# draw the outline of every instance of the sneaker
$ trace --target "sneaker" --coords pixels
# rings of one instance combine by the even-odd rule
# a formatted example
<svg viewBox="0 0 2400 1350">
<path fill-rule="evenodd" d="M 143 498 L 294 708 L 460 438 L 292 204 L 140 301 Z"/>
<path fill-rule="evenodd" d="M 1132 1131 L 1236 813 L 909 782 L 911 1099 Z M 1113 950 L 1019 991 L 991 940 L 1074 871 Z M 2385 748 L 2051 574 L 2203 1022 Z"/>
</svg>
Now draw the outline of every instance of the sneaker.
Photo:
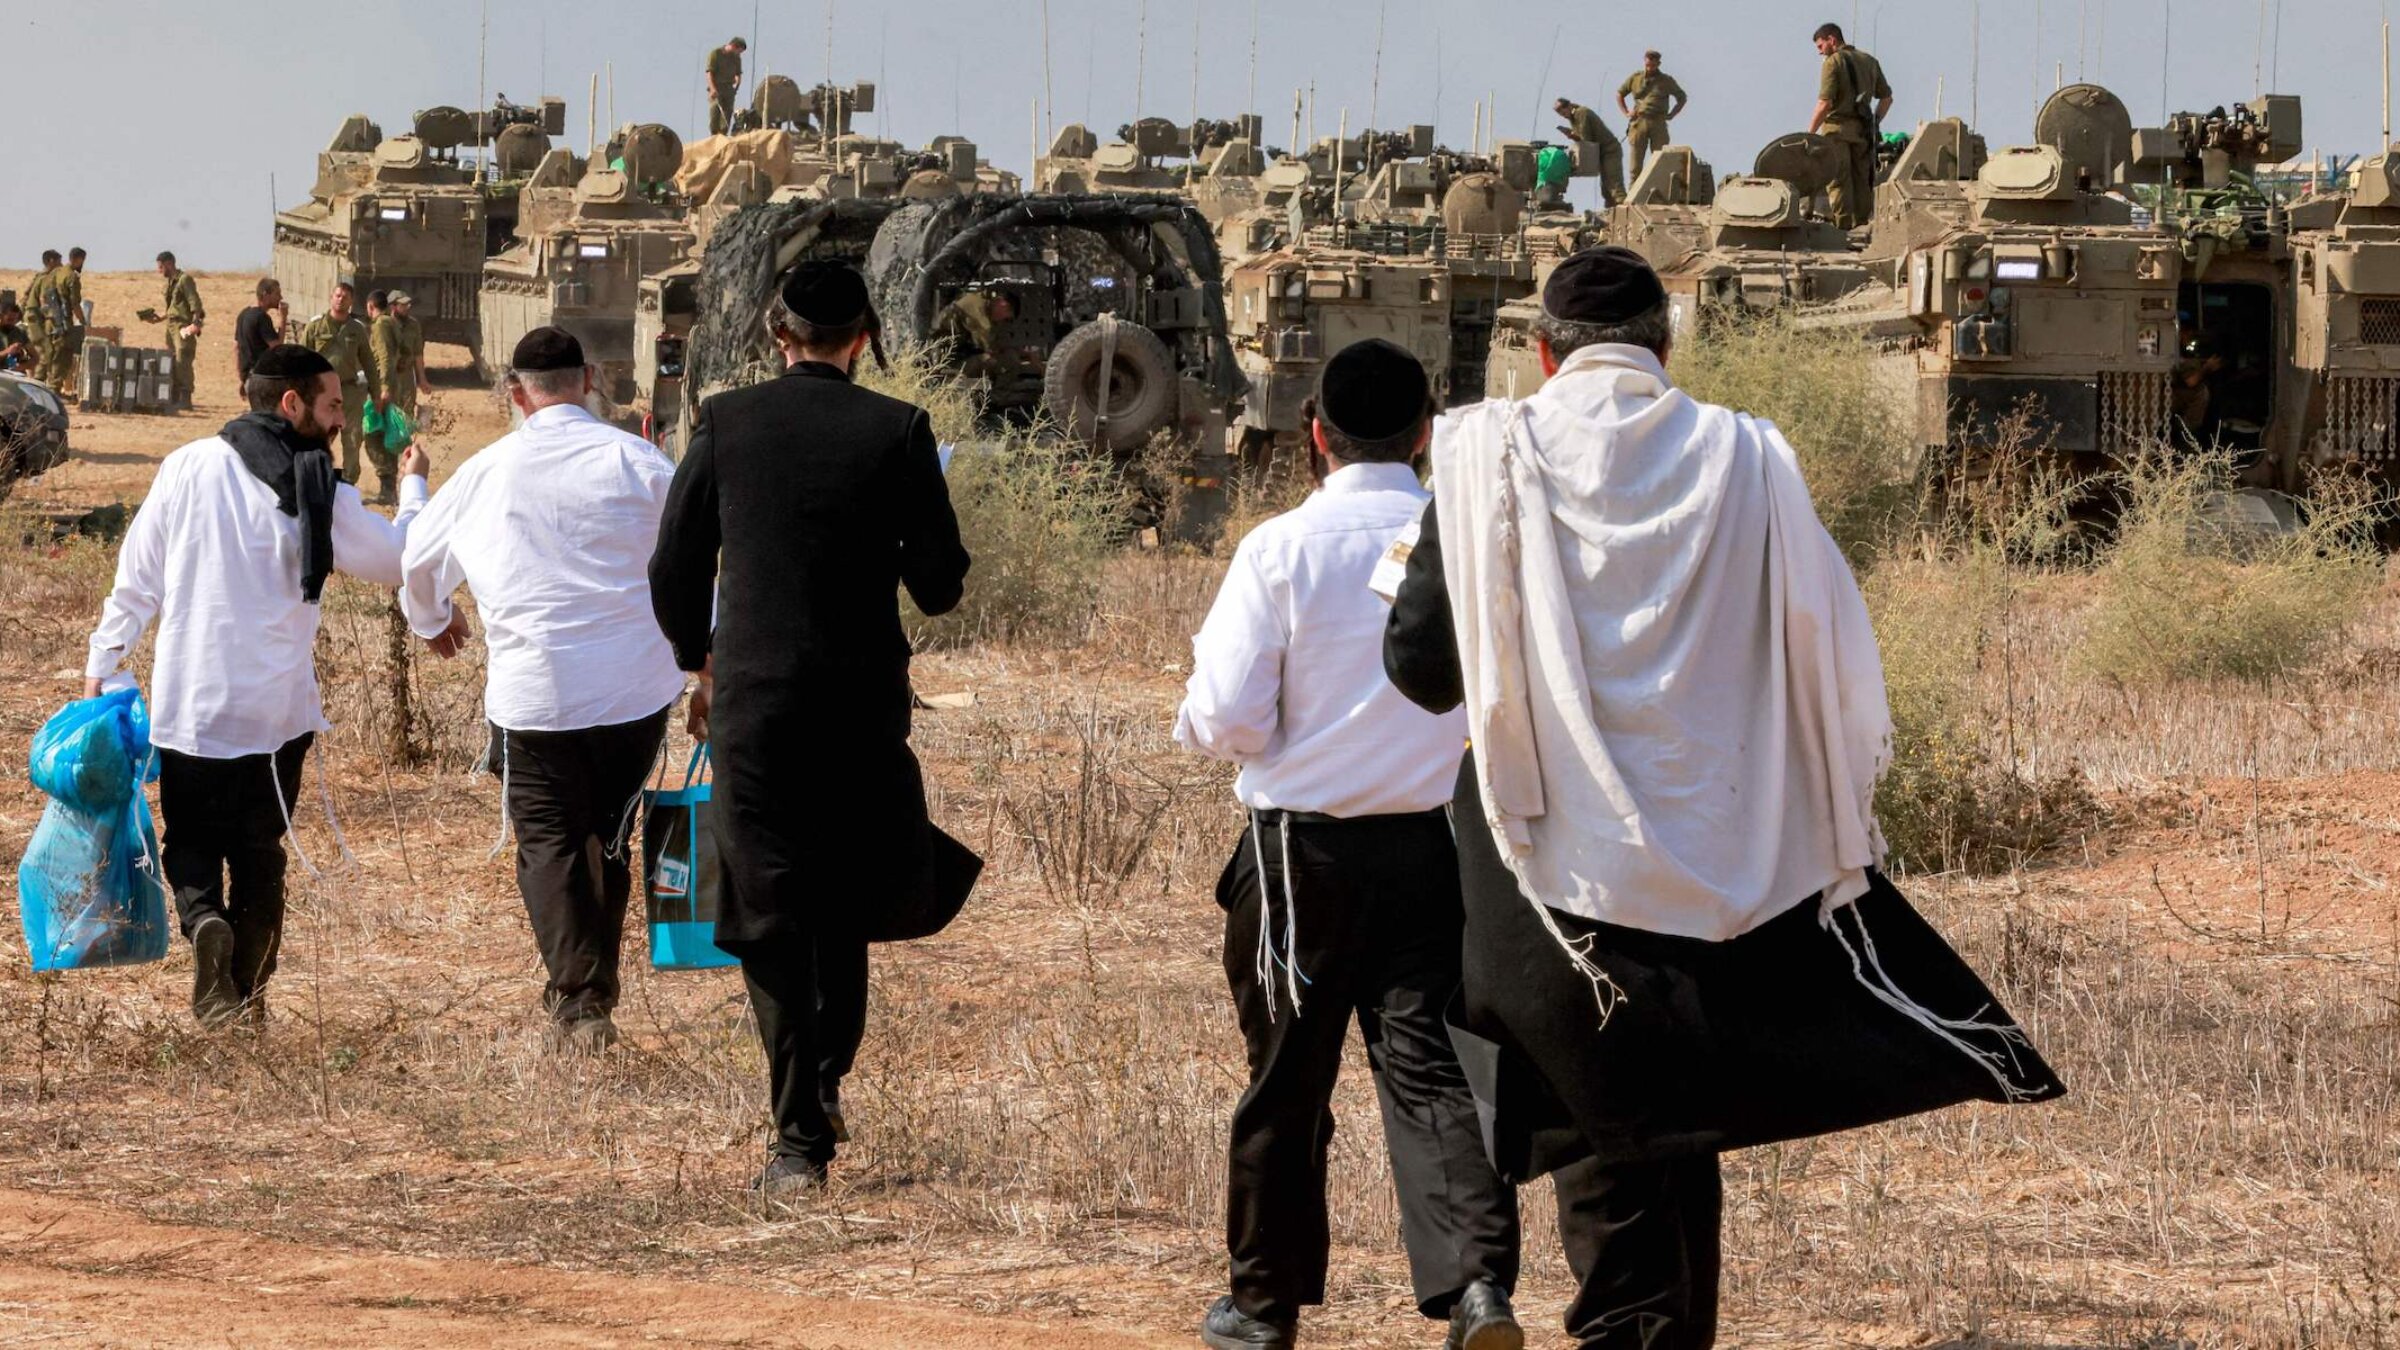
<svg viewBox="0 0 2400 1350">
<path fill-rule="evenodd" d="M 1201 1330 L 1202 1341 L 1214 1350 L 1287 1350 L 1296 1343 L 1296 1324 L 1272 1322 L 1249 1315 L 1236 1306 L 1232 1297 L 1228 1294 L 1216 1301 L 1205 1316 Z"/>
<path fill-rule="evenodd" d="M 1507 1294 L 1492 1282 L 1480 1280 L 1468 1286 L 1451 1313 L 1446 1350 L 1522 1350 L 1525 1338 L 1515 1317 Z"/>
<path fill-rule="evenodd" d="M 234 985 L 232 970 L 234 934 L 230 924 L 222 915 L 206 914 L 194 924 L 190 938 L 194 952 L 194 982 L 192 1002 L 193 1015 L 203 1028 L 212 1030 L 222 1027 L 238 1016 L 243 1002 Z"/>
<path fill-rule="evenodd" d="M 826 1164 L 799 1157 L 778 1154 L 771 1157 L 766 1166 L 750 1185 L 749 1190 L 771 1205 L 790 1204 L 823 1188 L 827 1183 L 828 1169 Z"/>
</svg>

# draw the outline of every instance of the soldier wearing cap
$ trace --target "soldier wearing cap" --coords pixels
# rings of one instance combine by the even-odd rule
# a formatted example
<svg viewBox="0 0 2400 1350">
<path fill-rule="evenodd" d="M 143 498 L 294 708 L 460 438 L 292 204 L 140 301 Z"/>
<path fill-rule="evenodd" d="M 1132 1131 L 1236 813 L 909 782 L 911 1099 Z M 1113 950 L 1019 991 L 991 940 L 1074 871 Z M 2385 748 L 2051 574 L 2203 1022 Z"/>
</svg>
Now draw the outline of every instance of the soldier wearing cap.
<svg viewBox="0 0 2400 1350">
<path fill-rule="evenodd" d="M 740 960 L 769 1065 L 774 1138 L 755 1188 L 773 1202 L 820 1186 L 845 1130 L 837 1091 L 864 1020 L 867 932 L 877 911 L 956 909 L 976 863 L 930 823 L 919 766 L 910 748 L 909 649 L 894 594 L 902 587 L 924 614 L 944 614 L 961 600 L 968 566 L 927 412 L 854 383 L 856 360 L 879 340 L 865 281 L 841 263 L 805 263 L 784 280 L 765 325 L 785 364 L 781 377 L 705 399 L 672 484 L 650 570 L 652 604 L 681 668 L 701 674 L 690 727 L 710 740 L 714 762 L 713 823 L 726 874 L 714 938 Z"/>
<path fill-rule="evenodd" d="M 1873 629 L 1847 562 L 1816 517 L 1790 445 L 1772 424 L 1690 398 L 1668 379 L 1672 311 L 1663 284 L 1638 253 L 1606 247 L 1572 254 L 1545 283 L 1535 330 L 1548 383 L 1528 400 L 1494 400 L 1444 416 L 1432 436 L 1433 494 L 1397 589 L 1384 649 L 1394 684 L 1426 710 L 1465 710 L 1469 748 L 1454 797 L 1464 914 L 1463 983 L 1452 1035 L 1481 1104 L 1493 1163 L 1514 1181 L 1554 1172 L 1562 1238 L 1580 1286 L 1566 1322 L 1583 1350 L 1701 1350 L 1714 1342 L 1718 1302 L 1722 1152 L 1843 1130 L 1967 1101 L 2045 1101 L 2064 1089 L 1986 987 L 1885 879 L 1872 799 L 1892 734 Z"/>
<path fill-rule="evenodd" d="M 424 337 L 421 323 L 412 317 L 412 298 L 407 292 L 395 290 L 386 294 L 384 312 L 375 319 L 370 329 L 371 368 L 376 381 L 375 396 L 379 408 L 399 407 L 413 424 L 417 416 L 419 395 L 431 389 L 423 368 Z"/>
<path fill-rule="evenodd" d="M 1309 412 L 1315 494 L 1245 535 L 1200 634 L 1174 736 L 1185 748 L 1241 766 L 1234 788 L 1248 816 L 1216 888 L 1225 916 L 1224 965 L 1247 1050 L 1251 1080 L 1232 1117 L 1227 1224 L 1231 1291 L 1206 1313 L 1201 1336 L 1217 1350 L 1292 1345 L 1301 1308 L 1324 1301 L 1328 1254 L 1325 1172 L 1330 1102 L 1352 1019 L 1360 1025 L 1381 1102 L 1418 1310 L 1450 1321 L 1450 1347 L 1515 1350 L 1522 1340 L 1509 1301 L 1519 1269 L 1516 1197 L 1486 1159 L 1468 1084 L 1444 1031 L 1443 1010 L 1458 986 L 1461 918 L 1455 846 L 1446 812 L 1466 730 L 1460 715 L 1419 710 L 1386 680 L 1380 660 L 1385 604 L 1369 587 L 1381 559 L 1426 507 L 1413 464 L 1424 448 L 1435 403 L 1425 368 L 1403 347 L 1375 338 L 1345 348 L 1326 363 Z"/>
<path fill-rule="evenodd" d="M 1578 144 L 1577 168 L 1594 169 L 1600 181 L 1605 205 L 1614 207 L 1625 193 L 1622 144 L 1596 110 L 1560 96 L 1553 108 L 1562 121 L 1559 130 Z"/>
<path fill-rule="evenodd" d="M 521 425 L 459 466 L 414 524 L 404 559 L 400 603 L 414 631 L 441 657 L 455 655 L 468 624 L 451 599 L 462 584 L 473 592 L 487 648 L 485 703 L 509 819 L 517 825 L 517 882 L 547 975 L 542 997 L 559 1047 L 594 1053 L 614 1044 L 621 942 L 632 873 L 623 840 L 632 804 L 664 738 L 668 713 L 685 684 L 653 616 L 646 569 L 674 466 L 655 446 L 586 410 L 593 375 L 577 338 L 547 325 L 528 332 L 513 349 L 505 390 Z"/>
</svg>

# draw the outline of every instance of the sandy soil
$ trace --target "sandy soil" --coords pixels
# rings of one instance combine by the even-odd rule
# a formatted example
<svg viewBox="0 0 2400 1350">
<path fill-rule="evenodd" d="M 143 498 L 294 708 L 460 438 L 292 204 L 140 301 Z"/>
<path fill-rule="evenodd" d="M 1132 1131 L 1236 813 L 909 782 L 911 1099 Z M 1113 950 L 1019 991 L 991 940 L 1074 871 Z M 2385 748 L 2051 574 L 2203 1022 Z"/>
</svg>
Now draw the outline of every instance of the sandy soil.
<svg viewBox="0 0 2400 1350">
<path fill-rule="evenodd" d="M 116 1347 L 203 1344 L 270 1350 L 300 1346 L 593 1347 L 646 1343 L 722 1347 L 842 1347 L 846 1350 L 1119 1350 L 1184 1344 L 1182 1339 L 1075 1327 L 1041 1327 L 883 1302 L 838 1300 L 675 1280 L 579 1275 L 531 1266 L 437 1260 L 319 1249 L 226 1231 L 155 1223 L 71 1199 L 0 1189 L 0 1343 Z"/>
</svg>

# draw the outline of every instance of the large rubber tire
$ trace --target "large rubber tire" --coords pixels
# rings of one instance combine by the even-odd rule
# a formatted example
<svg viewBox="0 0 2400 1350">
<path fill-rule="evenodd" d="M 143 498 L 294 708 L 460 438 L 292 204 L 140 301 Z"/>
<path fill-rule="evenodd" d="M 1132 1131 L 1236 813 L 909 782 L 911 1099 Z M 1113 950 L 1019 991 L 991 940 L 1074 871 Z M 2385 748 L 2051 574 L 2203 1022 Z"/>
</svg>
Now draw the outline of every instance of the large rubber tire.
<svg viewBox="0 0 2400 1350">
<path fill-rule="evenodd" d="M 1114 366 L 1110 381 L 1107 447 L 1118 452 L 1136 448 L 1169 422 L 1176 408 L 1176 379 L 1172 357 L 1163 340 L 1147 328 L 1120 322 L 1116 327 Z M 1074 329 L 1053 349 L 1044 373 L 1044 405 L 1072 442 L 1090 445 L 1098 433 L 1103 329 L 1097 320 Z"/>
</svg>

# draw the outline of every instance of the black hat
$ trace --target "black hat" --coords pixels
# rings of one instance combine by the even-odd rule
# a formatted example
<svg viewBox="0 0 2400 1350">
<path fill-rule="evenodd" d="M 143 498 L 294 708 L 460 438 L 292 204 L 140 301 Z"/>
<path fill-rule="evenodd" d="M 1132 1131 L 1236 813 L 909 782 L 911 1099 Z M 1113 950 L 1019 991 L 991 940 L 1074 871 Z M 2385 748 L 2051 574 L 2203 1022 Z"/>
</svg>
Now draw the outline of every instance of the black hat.
<svg viewBox="0 0 2400 1350">
<path fill-rule="evenodd" d="M 1666 301 L 1666 292 L 1655 271 L 1639 253 L 1621 246 L 1602 246 L 1579 251 L 1561 262 L 1542 288 L 1541 309 L 1548 318 L 1564 322 L 1600 325 L 1621 324 L 1651 312 Z"/>
<path fill-rule="evenodd" d="M 1411 352 L 1385 339 L 1375 338 L 1352 343 L 1331 357 L 1320 372 L 1316 397 L 1317 416 L 1325 425 L 1355 441 L 1383 442 L 1419 426 L 1429 408 L 1432 386 L 1422 363 Z"/>
<path fill-rule="evenodd" d="M 587 363 L 579 339 L 556 327 L 543 325 L 524 334 L 513 349 L 510 366 L 513 371 L 532 373 L 583 368 Z"/>
<path fill-rule="evenodd" d="M 836 261 L 813 261 L 795 268 L 783 282 L 779 292 L 785 308 L 798 320 L 821 328 L 842 328 L 873 320 L 870 292 L 857 270 Z"/>
<path fill-rule="evenodd" d="M 328 359 L 311 348 L 296 344 L 286 343 L 271 347 L 251 365 L 250 374 L 254 377 L 291 380 L 316 375 L 334 373 L 334 367 Z"/>
</svg>

